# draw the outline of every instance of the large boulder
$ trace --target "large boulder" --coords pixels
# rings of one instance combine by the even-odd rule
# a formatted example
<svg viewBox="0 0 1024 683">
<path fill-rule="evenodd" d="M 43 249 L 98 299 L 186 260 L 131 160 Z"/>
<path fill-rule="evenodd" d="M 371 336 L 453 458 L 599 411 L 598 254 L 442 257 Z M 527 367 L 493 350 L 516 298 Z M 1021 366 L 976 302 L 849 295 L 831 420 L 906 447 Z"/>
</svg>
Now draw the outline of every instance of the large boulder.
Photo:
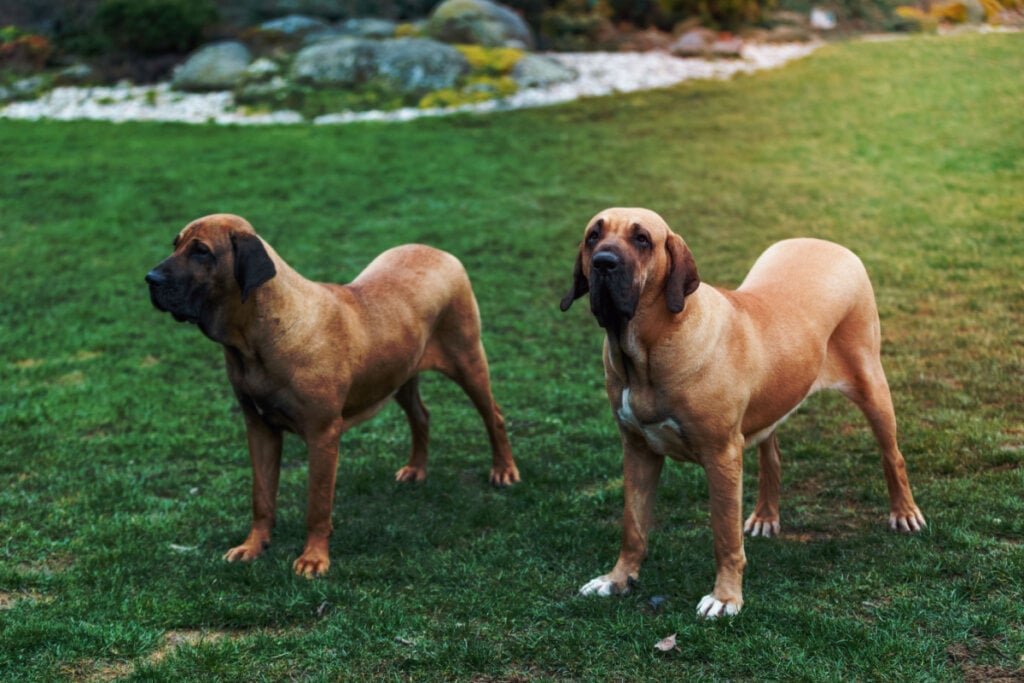
<svg viewBox="0 0 1024 683">
<path fill-rule="evenodd" d="M 466 44 L 476 44 L 488 47 L 513 47 L 531 49 L 535 46 L 535 40 L 528 26 L 522 18 L 508 7 L 488 0 L 445 0 L 434 9 L 427 24 L 427 33 L 433 38 L 447 43 Z"/>
<path fill-rule="evenodd" d="M 433 40 L 409 38 L 378 40 L 368 40 L 353 38 L 339 38 L 306 47 L 297 54 L 292 65 L 292 77 L 296 82 L 315 87 L 352 87 L 372 82 L 378 86 L 386 86 L 404 95 L 415 95 L 455 86 L 458 79 L 470 70 L 466 59 L 458 50 Z"/>
<path fill-rule="evenodd" d="M 175 69 L 172 79 L 172 87 L 181 90 L 199 92 L 207 91 L 230 90 L 239 84 L 252 58 L 249 49 L 239 42 L 229 41 L 206 46 L 194 53 L 186 62 Z"/>
<path fill-rule="evenodd" d="M 549 57 L 533 54 L 525 54 L 514 66 L 510 75 L 520 87 L 544 87 L 552 84 L 570 82 L 578 79 L 578 73 L 574 70 Z"/>
<path fill-rule="evenodd" d="M 296 54 L 291 69 L 291 76 L 297 82 L 318 87 L 351 86 L 367 80 L 374 59 L 375 43 L 354 38 L 345 37 L 320 42 L 304 48 Z"/>
</svg>

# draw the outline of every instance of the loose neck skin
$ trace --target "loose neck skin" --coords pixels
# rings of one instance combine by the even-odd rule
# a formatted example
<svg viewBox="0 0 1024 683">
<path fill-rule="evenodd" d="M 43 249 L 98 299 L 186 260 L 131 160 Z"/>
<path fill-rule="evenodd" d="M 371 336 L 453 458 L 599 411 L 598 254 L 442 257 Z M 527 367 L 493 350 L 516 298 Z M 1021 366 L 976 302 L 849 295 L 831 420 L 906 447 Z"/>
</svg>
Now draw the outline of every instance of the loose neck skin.
<svg viewBox="0 0 1024 683">
<path fill-rule="evenodd" d="M 650 383 L 649 375 L 658 371 L 656 364 L 664 359 L 663 350 L 671 339 L 680 347 L 669 350 L 670 356 L 667 360 L 673 364 L 675 373 L 684 370 L 687 365 L 699 366 L 704 351 L 717 345 L 723 332 L 721 321 L 725 317 L 708 314 L 714 308 L 731 305 L 719 291 L 703 283 L 695 292 L 687 297 L 684 310 L 677 314 L 670 313 L 659 295 L 652 296 L 650 301 L 641 300 L 636 316 L 625 324 L 618 333 L 609 329 L 607 336 L 607 350 L 609 366 L 629 385 Z M 680 328 L 686 331 L 672 332 Z"/>
<path fill-rule="evenodd" d="M 222 315 L 222 323 L 217 336 L 210 334 L 211 338 L 235 350 L 244 357 L 251 358 L 264 355 L 272 349 L 281 346 L 285 340 L 301 330 L 315 315 L 290 315 L 286 321 L 274 314 L 278 311 L 311 311 L 316 299 L 314 291 L 319 285 L 306 279 L 284 262 L 269 246 L 265 245 L 275 264 L 276 275 L 255 289 L 245 302 L 233 296 L 230 304 L 225 305 Z"/>
</svg>

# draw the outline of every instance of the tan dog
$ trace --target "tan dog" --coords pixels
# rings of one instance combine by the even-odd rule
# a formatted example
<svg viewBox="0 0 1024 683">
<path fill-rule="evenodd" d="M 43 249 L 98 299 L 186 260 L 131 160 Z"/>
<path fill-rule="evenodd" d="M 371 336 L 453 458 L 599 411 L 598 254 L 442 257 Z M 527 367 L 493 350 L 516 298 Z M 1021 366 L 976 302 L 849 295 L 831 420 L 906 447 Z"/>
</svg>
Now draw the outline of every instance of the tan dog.
<svg viewBox="0 0 1024 683">
<path fill-rule="evenodd" d="M 311 282 L 297 273 L 239 216 L 220 214 L 194 220 L 174 239 L 174 252 L 147 275 L 153 305 L 180 320 L 197 324 L 208 337 L 223 345 L 229 379 L 243 410 L 253 471 L 253 523 L 246 541 L 226 553 L 227 561 L 255 559 L 269 544 L 275 513 L 283 431 L 293 431 L 307 443 L 309 457 L 309 489 L 306 545 L 293 567 L 298 574 L 313 578 L 329 569 L 328 548 L 340 434 L 372 416 L 393 396 L 406 413 L 412 432 L 412 453 L 408 464 L 395 474 L 399 481 L 420 481 L 426 474 L 429 416 L 418 391 L 418 372 L 437 369 L 458 383 L 469 396 L 485 422 L 493 455 L 490 482 L 502 486 L 519 481 L 500 410 L 492 399 L 488 366 L 481 340 L 478 308 L 466 272 L 454 256 L 425 246 L 408 244 L 382 253 L 348 286 Z"/>
<path fill-rule="evenodd" d="M 707 472 L 717 574 L 713 591 L 701 600 L 696 610 L 701 617 L 732 615 L 742 608 L 743 532 L 767 536 L 779 533 L 780 454 L 775 432 L 778 425 L 812 392 L 825 388 L 838 389 L 862 409 L 881 447 L 890 500 L 890 527 L 915 532 L 926 524 L 912 496 L 896 439 L 896 422 L 888 385 L 880 361 L 880 325 L 871 285 L 861 261 L 843 246 L 815 239 L 786 240 L 773 245 L 759 258 L 738 290 L 727 292 L 701 283 L 689 248 L 654 211 L 622 208 L 603 211 L 588 224 L 576 261 L 573 287 L 560 304 L 563 311 L 589 291 L 592 312 L 607 333 L 604 349 L 606 388 L 622 436 L 625 504 L 622 547 L 614 570 L 582 586 L 581 594 L 625 593 L 636 579 L 646 552 L 656 486 L 666 457 L 700 464 Z M 755 512 L 742 522 L 742 454 L 744 447 L 759 444 L 759 489 Z"/>
</svg>

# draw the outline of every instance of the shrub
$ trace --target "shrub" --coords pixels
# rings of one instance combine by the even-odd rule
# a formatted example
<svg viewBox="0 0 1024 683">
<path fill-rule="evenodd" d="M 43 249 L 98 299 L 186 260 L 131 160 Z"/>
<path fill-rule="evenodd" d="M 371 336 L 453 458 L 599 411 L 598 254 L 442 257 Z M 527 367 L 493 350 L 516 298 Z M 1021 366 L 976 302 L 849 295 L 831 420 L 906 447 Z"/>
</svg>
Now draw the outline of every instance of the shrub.
<svg viewBox="0 0 1024 683">
<path fill-rule="evenodd" d="M 144 55 L 153 55 L 171 52 L 185 52 L 198 46 L 202 40 L 204 28 L 218 17 L 211 0 L 103 0 L 96 17 L 100 29 L 113 45 L 125 50 Z"/>
<path fill-rule="evenodd" d="M 456 47 L 466 58 L 474 72 L 495 76 L 509 74 L 513 68 L 523 57 L 523 51 L 515 48 L 506 48 L 502 47 L 490 48 L 477 45 L 457 45 Z"/>
<path fill-rule="evenodd" d="M 11 26 L 0 29 L 0 66 L 16 72 L 29 72 L 38 70 L 44 67 L 53 53 L 53 46 L 45 37 L 35 34 L 23 33 L 15 27 Z"/>
</svg>

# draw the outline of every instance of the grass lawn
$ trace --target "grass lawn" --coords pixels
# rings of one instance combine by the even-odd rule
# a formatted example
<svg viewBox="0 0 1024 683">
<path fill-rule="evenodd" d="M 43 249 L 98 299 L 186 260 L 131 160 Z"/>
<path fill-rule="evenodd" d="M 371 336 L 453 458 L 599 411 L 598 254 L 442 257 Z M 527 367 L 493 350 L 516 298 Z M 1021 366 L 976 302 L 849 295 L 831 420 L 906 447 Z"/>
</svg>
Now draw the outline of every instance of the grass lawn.
<svg viewBox="0 0 1024 683">
<path fill-rule="evenodd" d="M 1024 34 L 839 44 L 778 71 L 538 110 L 382 125 L 258 128 L 0 121 L 0 680 L 105 680 L 124 676 L 147 680 L 953 680 L 1024 676 Z M 776 239 L 804 234 L 842 241 L 862 256 L 875 283 L 883 322 L 884 352 L 914 494 L 930 526 L 914 537 L 891 535 L 879 453 L 859 412 L 838 395 L 817 394 L 780 431 L 783 459 L 782 538 L 748 540 L 744 611 L 729 621 L 698 622 L 693 610 L 715 577 L 704 474 L 697 466 L 669 464 L 662 479 L 649 558 L 633 595 L 602 600 L 576 598 L 578 586 L 610 568 L 617 554 L 622 503 L 620 447 L 603 388 L 600 330 L 584 305 L 558 312 L 586 220 L 612 204 L 655 208 L 689 243 L 705 281 L 736 286 L 759 252 Z M 286 437 L 275 544 L 257 563 L 228 565 L 220 557 L 248 531 L 250 475 L 244 433 L 216 344 L 151 308 L 142 276 L 169 251 L 172 236 L 193 217 L 219 211 L 242 214 L 299 270 L 313 279 L 347 281 L 383 249 L 408 240 L 429 243 L 459 255 L 475 282 L 497 399 L 504 409 L 523 483 L 504 491 L 489 488 L 486 432 L 456 385 L 428 374 L 422 390 L 434 417 L 430 475 L 423 485 L 396 485 L 391 478 L 407 457 L 408 428 L 396 404 L 342 438 L 330 574 L 316 582 L 296 578 L 289 569 L 304 541 L 305 450 L 296 437 Z M 756 488 L 756 454 L 747 453 L 745 500 L 750 512 Z M 660 654 L 653 644 L 675 632 L 678 649 Z"/>
</svg>

